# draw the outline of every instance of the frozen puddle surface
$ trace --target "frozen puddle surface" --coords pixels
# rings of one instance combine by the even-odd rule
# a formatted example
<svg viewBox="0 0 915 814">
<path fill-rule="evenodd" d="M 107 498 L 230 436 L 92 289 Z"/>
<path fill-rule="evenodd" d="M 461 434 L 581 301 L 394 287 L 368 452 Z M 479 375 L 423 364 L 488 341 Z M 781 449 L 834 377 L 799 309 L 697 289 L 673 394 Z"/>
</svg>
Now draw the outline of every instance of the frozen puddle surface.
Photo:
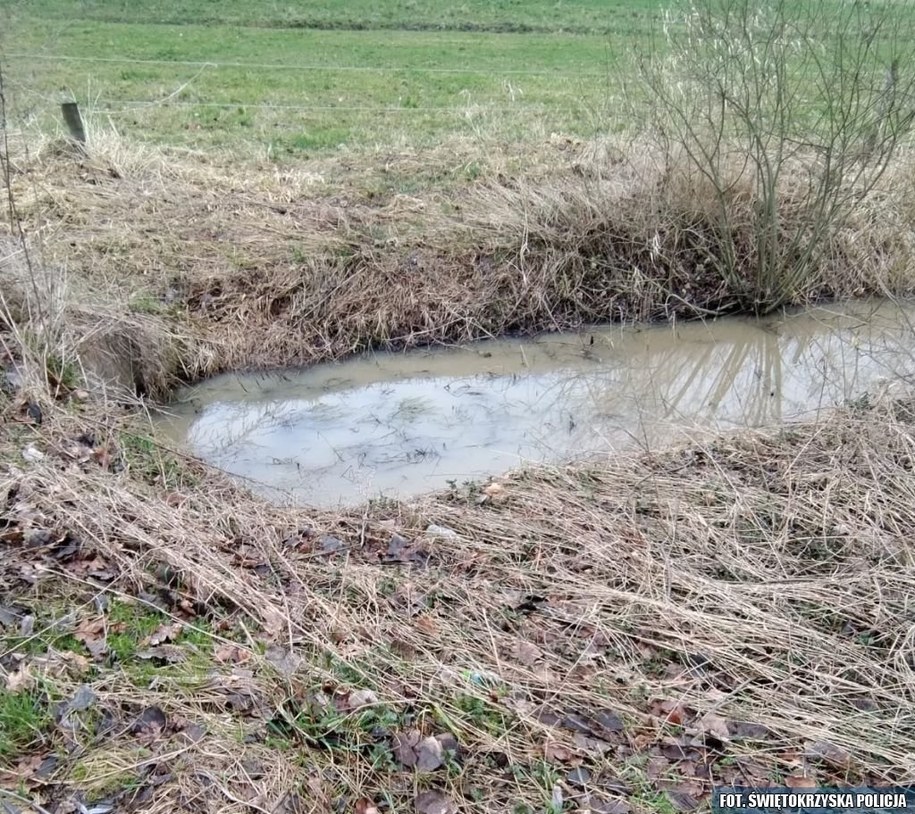
<svg viewBox="0 0 915 814">
<path fill-rule="evenodd" d="M 769 320 L 733 319 L 646 328 L 614 327 L 521 340 L 486 341 L 462 348 L 370 354 L 344 362 L 276 373 L 219 376 L 183 392 L 158 423 L 166 433 L 206 461 L 249 481 L 252 488 L 274 499 L 318 506 L 353 505 L 378 496 L 403 497 L 490 475 L 530 462 L 558 462 L 637 446 L 655 448 L 700 430 L 757 427 L 804 417 L 881 390 L 888 384 L 915 376 L 915 305 L 882 302 L 832 306 Z"/>
</svg>

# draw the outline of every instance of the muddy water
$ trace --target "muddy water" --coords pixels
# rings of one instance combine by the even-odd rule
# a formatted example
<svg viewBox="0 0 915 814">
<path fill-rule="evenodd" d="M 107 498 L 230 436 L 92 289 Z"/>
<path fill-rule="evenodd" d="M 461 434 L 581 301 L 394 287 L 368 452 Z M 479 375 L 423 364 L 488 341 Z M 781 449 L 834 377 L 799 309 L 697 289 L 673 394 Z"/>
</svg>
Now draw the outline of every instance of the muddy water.
<svg viewBox="0 0 915 814">
<path fill-rule="evenodd" d="M 903 306 L 882 302 L 829 307 L 763 321 L 736 319 L 645 328 L 611 327 L 526 340 L 486 341 L 462 348 L 373 354 L 339 363 L 273 374 L 225 375 L 183 392 L 160 427 L 206 461 L 249 480 L 250 486 L 271 498 L 321 506 L 359 503 L 381 494 L 402 497 L 493 474 L 530 462 L 558 462 L 587 455 L 611 455 L 622 448 L 657 447 L 703 430 L 762 426 L 804 417 L 884 389 L 887 384 L 915 378 L 915 303 Z"/>
</svg>

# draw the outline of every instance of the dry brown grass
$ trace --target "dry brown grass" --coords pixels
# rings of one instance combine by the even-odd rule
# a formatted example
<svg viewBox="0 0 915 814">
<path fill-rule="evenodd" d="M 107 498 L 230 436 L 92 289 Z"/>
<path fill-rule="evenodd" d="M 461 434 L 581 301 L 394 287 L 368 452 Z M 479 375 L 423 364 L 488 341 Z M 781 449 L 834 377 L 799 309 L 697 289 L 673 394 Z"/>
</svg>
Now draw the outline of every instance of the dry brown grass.
<svg viewBox="0 0 915 814">
<path fill-rule="evenodd" d="M 915 437 L 911 405 L 896 403 L 775 434 L 742 435 L 650 456 L 619 456 L 591 465 L 513 473 L 486 503 L 464 491 L 339 515 L 266 506 L 197 468 L 177 491 L 143 486 L 135 471 L 116 473 L 64 462 L 54 443 L 86 424 L 79 417 L 34 432 L 34 443 L 50 457 L 0 477 L 0 494 L 8 494 L 4 602 L 36 615 L 37 632 L 70 609 L 64 632 L 100 616 L 98 598 L 153 601 L 190 627 L 205 625 L 209 637 L 183 649 L 184 659 L 138 680 L 138 661 L 89 661 L 55 645 L 36 654 L 15 638 L 1 664 L 65 699 L 86 682 L 119 726 L 110 736 L 77 732 L 78 749 L 63 750 L 60 729 L 48 733 L 40 755 L 55 747 L 61 756 L 56 772 L 32 788 L 40 799 L 144 790 L 135 810 L 244 811 L 251 802 L 269 811 L 287 791 L 300 795 L 300 811 L 350 810 L 359 796 L 408 810 L 418 789 L 439 787 L 464 811 L 502 811 L 520 803 L 542 812 L 557 784 L 568 797 L 581 792 L 564 778 L 578 760 L 592 773 L 588 791 L 651 811 L 664 788 L 702 796 L 713 781 L 758 784 L 791 775 L 838 783 L 903 781 L 915 771 L 913 643 L 908 609 L 913 563 Z M 423 775 L 404 768 L 389 756 L 394 733 L 415 728 L 427 736 L 449 731 L 461 744 L 460 764 Z M 598 740 L 576 737 L 566 715 L 619 714 L 626 728 Z M 142 709 L 155 705 L 166 714 L 168 726 L 147 742 L 126 727 Z M 714 736 L 724 721 L 761 723 L 769 732 L 752 741 Z M 27 549 L 35 528 L 78 539 L 79 551 L 61 554 L 61 543 Z M 362 690 L 383 721 L 366 725 L 352 693 Z M 393 534 L 401 534 L 423 555 L 389 558 Z M 281 710 L 298 722 L 265 741 Z M 426 531 L 431 523 L 454 530 L 454 539 L 435 538 Z M 324 555 L 323 535 L 334 535 L 344 547 Z M 239 652 L 226 662 L 214 657 L 230 640 Z M 668 758 L 679 743 L 686 753 L 683 763 Z M 188 722 L 207 728 L 196 742 Z M 832 764 L 814 757 L 827 744 Z"/>
<path fill-rule="evenodd" d="M 701 798 L 715 782 L 765 783 L 791 776 L 836 783 L 905 780 L 915 771 L 910 593 L 915 510 L 912 412 L 899 403 L 769 435 L 744 435 L 656 455 L 624 455 L 593 464 L 513 473 L 483 503 L 474 489 L 336 514 L 272 507 L 148 439 L 139 416 L 117 406 L 128 390 L 164 396 L 175 382 L 230 368 L 317 362 L 373 345 L 404 347 L 617 319 L 655 318 L 732 307 L 733 295 L 696 266 L 703 200 L 696 186 L 658 188 L 649 160 L 639 167 L 611 148 L 559 142 L 514 181 L 496 174 L 519 157 L 494 154 L 491 177 L 470 183 L 431 178 L 415 193 L 384 191 L 383 177 L 409 178 L 416 156 L 390 157 L 381 171 L 335 163 L 282 177 L 187 159 L 73 162 L 49 151 L 19 168 L 14 191 L 41 265 L 23 271 L 12 251 L 4 254 L 5 350 L 26 374 L 20 391 L 2 396 L 0 603 L 35 621 L 33 633 L 8 624 L 0 666 L 8 691 L 31 691 L 45 708 L 89 685 L 96 700 L 68 723 L 50 721 L 7 766 L 27 777 L 15 793 L 47 806 L 108 797 L 135 811 L 370 811 L 360 797 L 404 812 L 423 789 L 436 788 L 464 811 L 546 810 L 557 789 L 585 804 L 570 770 L 588 768 L 591 804 L 622 797 L 636 810 L 669 811 L 662 792 Z M 817 295 L 909 291 L 912 278 L 903 164 L 896 179 L 849 224 L 835 251 L 845 262 L 823 270 L 798 301 Z M 392 751 L 396 734 L 411 730 L 457 738 L 460 760 L 424 775 L 403 767 Z M 149 651 L 149 631 L 114 618 L 125 606 L 179 621 L 194 635 L 148 661 L 131 652 L 112 659 L 117 635 Z M 136 715 L 155 706 L 166 725 L 131 730 Z M 609 731 L 593 722 L 598 711 L 620 716 L 622 726 Z M 42 424 L 29 423 L 28 400 L 43 407 Z M 466 159 L 459 153 L 440 163 L 446 176 Z M 31 444 L 46 458 L 24 463 L 20 452 Z M 38 778 L 37 763 L 53 752 L 58 762 Z M 432 538 L 430 523 L 451 528 L 454 538 Z M 762 725 L 746 740 L 736 721 Z"/>
<path fill-rule="evenodd" d="M 666 171 L 643 144 L 583 144 L 557 139 L 529 157 L 493 149 L 483 162 L 479 181 L 460 180 L 471 156 L 480 156 L 479 144 L 450 145 L 434 155 L 348 156 L 289 171 L 191 156 L 142 156 L 127 160 L 117 142 L 81 165 L 47 148 L 21 167 L 13 190 L 34 239 L 40 241 L 45 265 L 66 272 L 73 294 L 72 341 L 89 360 L 92 340 L 101 339 L 96 356 L 116 357 L 120 368 L 95 364 L 109 378 L 155 396 L 165 395 L 176 382 L 230 369 L 303 364 L 340 357 L 367 347 L 401 347 L 566 328 L 610 320 L 651 320 L 739 310 L 747 305 L 746 292 L 732 289 L 715 270 L 715 197 L 700 179 Z M 794 302 L 877 293 L 907 294 L 914 290 L 910 158 L 903 151 L 885 183 L 837 233 L 826 254 L 795 293 Z M 735 191 L 733 220 L 752 275 L 753 201 Z M 785 218 L 799 217 L 787 195 Z"/>
</svg>

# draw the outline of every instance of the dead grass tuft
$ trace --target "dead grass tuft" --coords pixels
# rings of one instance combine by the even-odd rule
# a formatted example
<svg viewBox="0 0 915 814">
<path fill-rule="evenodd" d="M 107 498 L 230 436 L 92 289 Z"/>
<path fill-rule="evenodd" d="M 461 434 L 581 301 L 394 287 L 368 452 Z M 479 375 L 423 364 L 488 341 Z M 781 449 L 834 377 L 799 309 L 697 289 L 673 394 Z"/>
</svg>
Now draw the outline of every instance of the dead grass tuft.
<svg viewBox="0 0 915 814">
<path fill-rule="evenodd" d="M 160 398 L 176 381 L 243 367 L 272 367 L 338 358 L 367 347 L 397 347 L 567 328 L 610 320 L 656 320 L 744 310 L 752 305 L 754 203 L 745 184 L 732 187 L 735 245 L 741 248 L 746 284 L 725 281 L 718 271 L 715 198 L 705 181 L 666 166 L 641 144 L 583 144 L 555 139 L 521 171 L 522 157 L 495 152 L 479 180 L 460 180 L 472 144 L 428 159 L 420 186 L 410 193 L 400 191 L 421 158 L 410 154 L 329 160 L 305 170 L 279 171 L 178 155 L 124 159 L 125 147 L 106 149 L 80 165 L 46 151 L 20 170 L 14 194 L 49 267 L 66 270 L 71 315 L 64 321 L 85 334 L 86 341 L 73 340 L 107 379 Z M 834 235 L 826 253 L 792 296 L 797 304 L 833 297 L 911 293 L 913 286 L 908 154 L 903 151 L 887 180 Z M 786 187 L 784 199 L 786 230 L 803 216 L 803 208 Z M 116 370 L 96 361 L 112 354 L 120 360 Z"/>
</svg>

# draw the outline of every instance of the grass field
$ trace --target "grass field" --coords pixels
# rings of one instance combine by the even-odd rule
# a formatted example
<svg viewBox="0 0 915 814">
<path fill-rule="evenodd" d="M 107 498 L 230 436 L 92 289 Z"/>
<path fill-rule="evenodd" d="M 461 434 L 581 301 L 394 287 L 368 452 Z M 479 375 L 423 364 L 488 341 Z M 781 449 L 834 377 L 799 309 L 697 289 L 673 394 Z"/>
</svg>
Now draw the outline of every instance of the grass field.
<svg viewBox="0 0 915 814">
<path fill-rule="evenodd" d="M 643 126 L 646 89 L 637 82 L 637 61 L 664 43 L 658 33 L 663 7 L 642 0 L 568 3 L 474 2 L 443 9 L 431 2 L 371 3 L 132 3 L 43 1 L 7 4 L 0 44 L 6 81 L 14 94 L 18 115 L 46 130 L 55 124 L 60 100 L 77 99 L 90 119 L 111 124 L 128 139 L 205 149 L 219 147 L 278 160 L 296 160 L 339 150 L 396 146 L 427 147 L 451 138 L 536 142 L 554 132 L 584 139 Z M 837 0 L 812 0 L 828 9 L 843 7 Z M 915 22 L 915 15 L 904 11 L 902 19 Z"/>
<path fill-rule="evenodd" d="M 220 11 L 216 20 L 209 4 L 182 6 L 180 13 L 160 13 L 154 6 L 128 12 L 118 4 L 91 4 L 85 10 L 68 3 L 16 6 L 4 43 L 6 75 L 24 111 L 44 120 L 60 98 L 71 95 L 129 137 L 197 147 L 251 145 L 280 158 L 323 150 L 381 144 L 429 144 L 452 135 L 524 139 L 558 131 L 586 137 L 620 125 L 625 118 L 621 109 L 622 76 L 631 73 L 632 47 L 648 33 L 644 9 L 610 6 L 603 12 L 609 33 L 570 34 L 564 28 L 598 16 L 596 5 L 561 7 L 557 15 L 547 15 L 544 7 L 523 8 L 523 19 L 553 21 L 542 33 L 516 33 L 410 30 L 419 21 L 438 18 L 431 5 L 399 6 L 385 11 L 386 29 L 375 28 L 368 6 L 302 6 L 332 29 L 280 25 L 268 27 L 243 4 Z M 465 19 L 511 19 L 510 10 L 481 5 L 464 10 Z M 349 16 L 362 21 L 367 30 L 352 30 Z"/>
<path fill-rule="evenodd" d="M 578 0 L 562 2 L 551 0 L 478 0 L 452 5 L 426 0 L 396 0 L 392 2 L 376 3 L 369 0 L 341 3 L 332 0 L 250 3 L 239 0 L 215 3 L 210 0 L 194 0 L 180 4 L 159 0 L 138 5 L 129 1 L 93 0 L 86 2 L 39 0 L 35 2 L 20 2 L 19 7 L 39 19 L 70 21 L 74 20 L 135 23 L 218 24 L 263 27 L 468 30 L 532 33 L 578 33 L 601 34 L 633 29 L 657 11 L 658 5 L 647 0 Z"/>
<path fill-rule="evenodd" d="M 915 775 L 915 668 L 912 657 L 915 412 L 910 401 L 857 402 L 820 423 L 755 434 L 695 439 L 689 446 L 501 474 L 406 503 L 379 501 L 338 513 L 269 505 L 155 435 L 145 412 L 181 383 L 230 369 L 318 364 L 376 348 L 401 350 L 614 321 L 677 320 L 841 297 L 915 293 L 915 159 L 906 140 L 864 195 L 855 173 L 874 149 L 867 127 L 849 127 L 848 173 L 804 141 L 772 183 L 769 221 L 746 154 L 722 162 L 724 192 L 641 126 L 629 81 L 662 6 L 645 0 L 561 2 L 188 2 L 21 2 L 4 5 L 0 43 L 7 117 L 0 145 L 4 186 L 0 251 L 0 806 L 4 811 L 263 814 L 504 814 L 677 814 L 706 808 L 712 785 L 887 784 Z M 799 251 L 768 255 L 789 267 L 818 234 L 821 250 L 774 294 L 753 277 L 763 252 L 794 235 Z M 826 190 L 854 204 L 819 221 L 803 182 L 823 166 L 842 177 Z M 60 100 L 78 99 L 90 125 L 88 156 L 61 140 Z M 790 134 L 824 119 L 802 90 Z M 875 98 L 851 80 L 854 115 Z M 720 273 L 727 250 L 735 257 L 734 275 Z"/>
</svg>

